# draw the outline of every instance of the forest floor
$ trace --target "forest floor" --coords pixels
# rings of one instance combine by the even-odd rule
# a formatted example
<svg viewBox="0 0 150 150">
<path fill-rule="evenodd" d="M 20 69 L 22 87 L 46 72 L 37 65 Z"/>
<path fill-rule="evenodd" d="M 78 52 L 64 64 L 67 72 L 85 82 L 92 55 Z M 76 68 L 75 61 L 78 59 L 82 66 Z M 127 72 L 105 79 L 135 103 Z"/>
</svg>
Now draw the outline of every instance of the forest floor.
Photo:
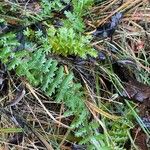
<svg viewBox="0 0 150 150">
<path fill-rule="evenodd" d="M 0 150 L 85 150 L 150 150 L 150 48 L 149 44 L 150 40 L 150 0 L 144 0 L 60 0 L 1 0 L 0 3 Z"/>
</svg>

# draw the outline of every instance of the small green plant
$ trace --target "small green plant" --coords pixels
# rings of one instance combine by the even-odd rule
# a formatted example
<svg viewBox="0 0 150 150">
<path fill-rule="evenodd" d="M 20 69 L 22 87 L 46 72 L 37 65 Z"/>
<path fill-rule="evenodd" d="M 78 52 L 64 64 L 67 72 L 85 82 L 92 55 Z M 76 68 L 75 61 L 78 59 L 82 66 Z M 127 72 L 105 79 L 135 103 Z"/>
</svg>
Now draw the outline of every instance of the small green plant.
<svg viewBox="0 0 150 150">
<path fill-rule="evenodd" d="M 47 95 L 52 97 L 58 102 L 64 102 L 67 108 L 68 108 L 68 113 L 66 114 L 73 115 L 76 117 L 76 118 L 73 125 L 72 126 L 76 127 L 83 123 L 84 118 L 86 120 L 88 112 L 84 103 L 83 98 L 83 93 L 81 89 L 82 88 L 80 84 L 76 83 L 74 83 L 73 79 L 74 77 L 72 73 L 66 74 L 64 73 L 64 69 L 62 66 L 58 67 L 58 65 L 57 61 L 50 58 L 47 58 L 46 54 L 48 50 L 41 46 L 39 49 L 31 52 L 26 50 L 22 51 L 16 51 L 18 52 L 13 51 L 19 44 L 15 38 L 15 34 L 11 33 L 8 34 L 1 38 L 0 45 L 1 49 L 0 54 L 0 58 L 1 60 L 7 67 L 10 70 L 14 69 L 18 75 L 19 76 L 27 77 L 26 78 L 31 84 L 37 87 L 40 87 L 46 94 Z"/>
<path fill-rule="evenodd" d="M 73 8 L 73 12 L 69 11 L 65 11 L 65 16 L 66 14 L 67 19 L 63 20 L 65 27 L 69 28 L 73 28 L 75 31 L 80 32 L 84 32 L 85 28 L 84 19 L 83 21 L 83 16 L 88 9 L 88 8 L 92 6 L 93 2 L 93 0 L 83 0 L 79 1 L 77 0 L 73 0 L 72 2 Z"/>
<path fill-rule="evenodd" d="M 102 117 L 100 121 L 102 125 L 102 126 L 97 122 L 99 121 L 94 120 L 91 122 L 86 124 L 81 128 L 76 131 L 76 136 L 79 137 L 85 137 L 80 141 L 80 145 L 81 144 L 89 145 L 87 147 L 88 150 L 97 150 L 101 149 L 108 150 L 125 150 L 124 146 L 129 138 L 130 130 L 130 129 L 134 127 L 134 126 L 131 120 L 133 119 L 133 115 L 131 111 L 124 106 L 118 108 L 121 109 L 116 112 L 122 111 L 122 109 L 125 109 L 125 112 L 121 118 L 120 116 L 120 119 L 113 121 L 106 118 Z M 112 108 L 111 104 L 110 106 L 106 106 Z"/>
<path fill-rule="evenodd" d="M 90 7 L 91 7 L 94 1 L 92 0 L 79 0 L 81 1 L 76 0 L 72 0 L 73 5 L 74 9 L 73 9 L 75 13 L 79 16 L 83 16 L 86 10 Z"/>
<path fill-rule="evenodd" d="M 63 22 L 65 26 L 65 27 L 74 29 L 75 31 L 80 32 L 84 32 L 85 26 L 83 20 L 83 18 L 78 16 L 74 13 L 72 13 L 69 11 L 65 11 L 65 16 L 66 14 L 67 20 L 66 18 Z"/>
<path fill-rule="evenodd" d="M 65 56 L 70 55 L 77 55 L 83 58 L 86 58 L 87 54 L 91 55 L 92 56 L 96 57 L 97 55 L 96 51 L 90 46 L 90 37 L 88 36 L 82 36 L 81 34 L 77 34 L 72 28 L 68 28 L 64 27 L 60 28 L 57 30 L 53 27 L 52 27 L 48 29 L 49 41 L 51 48 L 52 46 L 52 51 L 53 53 L 60 54 Z"/>
</svg>

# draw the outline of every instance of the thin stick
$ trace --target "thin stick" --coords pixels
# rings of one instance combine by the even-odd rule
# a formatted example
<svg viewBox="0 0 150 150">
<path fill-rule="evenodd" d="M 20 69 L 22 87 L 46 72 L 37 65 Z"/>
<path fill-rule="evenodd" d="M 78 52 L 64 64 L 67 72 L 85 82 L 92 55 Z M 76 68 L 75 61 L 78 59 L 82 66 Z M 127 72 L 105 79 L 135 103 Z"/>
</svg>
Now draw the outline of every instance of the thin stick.
<svg viewBox="0 0 150 150">
<path fill-rule="evenodd" d="M 38 101 L 42 107 L 53 121 L 58 124 L 66 128 L 70 128 L 68 129 L 72 128 L 62 123 L 55 119 L 51 113 L 50 113 L 48 109 L 47 111 L 47 109 L 41 101 L 36 94 L 34 90 L 29 83 L 25 82 L 26 87 L 30 90 L 33 95 Z"/>
</svg>

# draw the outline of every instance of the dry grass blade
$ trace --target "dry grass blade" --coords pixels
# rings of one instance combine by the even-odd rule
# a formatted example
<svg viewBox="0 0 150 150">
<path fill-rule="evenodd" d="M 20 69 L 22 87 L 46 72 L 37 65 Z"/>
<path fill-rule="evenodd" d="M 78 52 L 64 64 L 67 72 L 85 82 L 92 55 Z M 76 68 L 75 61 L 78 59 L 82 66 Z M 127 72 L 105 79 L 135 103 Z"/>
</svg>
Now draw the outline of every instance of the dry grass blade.
<svg viewBox="0 0 150 150">
<path fill-rule="evenodd" d="M 34 130 L 34 133 L 38 138 L 44 145 L 47 149 L 48 150 L 54 150 L 52 146 L 41 136 L 38 132 Z"/>
<path fill-rule="evenodd" d="M 132 7 L 136 4 L 142 2 L 141 0 L 135 0 L 134 2 L 130 0 L 128 1 L 122 5 L 118 8 L 105 18 L 102 20 L 97 21 L 97 27 L 105 23 L 107 19 L 108 19 L 116 13 L 121 11 L 125 11 L 123 10 L 128 9 Z"/>
<path fill-rule="evenodd" d="M 91 108 L 91 110 L 95 111 L 97 113 L 101 114 L 103 116 L 112 120 L 117 120 L 121 117 L 113 115 L 112 115 L 106 112 L 99 108 L 95 105 L 90 102 L 87 101 L 86 104 L 87 102 L 87 106 Z"/>
<path fill-rule="evenodd" d="M 106 128 L 104 123 L 98 118 L 100 117 L 96 117 L 98 116 L 94 113 L 96 112 L 94 112 L 89 108 L 90 111 L 93 116 L 98 123 L 100 124 L 104 131 L 107 136 L 109 136 Z"/>
<path fill-rule="evenodd" d="M 62 127 L 69 128 L 70 128 L 70 127 L 60 122 L 53 117 L 53 116 L 47 109 L 38 97 L 31 85 L 29 83 L 25 82 L 25 84 L 26 86 L 33 95 L 38 101 L 42 107 L 52 120 L 56 123 L 62 126 Z"/>
<path fill-rule="evenodd" d="M 104 116 L 107 118 L 114 120 L 116 120 L 120 118 L 120 117 L 113 115 L 110 114 L 102 110 L 92 103 L 92 102 L 87 101 L 85 102 L 89 110 L 90 107 L 90 111 L 91 110 Z M 91 97 L 92 101 L 95 102 L 95 100 L 92 94 L 91 93 L 87 83 L 86 82 L 82 76 L 83 75 L 81 75 L 83 82 L 84 80 L 85 85 L 90 97 Z"/>
<path fill-rule="evenodd" d="M 100 12 L 104 12 L 108 10 L 111 6 L 117 2 L 119 0 L 114 0 L 110 3 L 105 7 L 103 7 L 105 8 L 100 11 Z"/>
</svg>

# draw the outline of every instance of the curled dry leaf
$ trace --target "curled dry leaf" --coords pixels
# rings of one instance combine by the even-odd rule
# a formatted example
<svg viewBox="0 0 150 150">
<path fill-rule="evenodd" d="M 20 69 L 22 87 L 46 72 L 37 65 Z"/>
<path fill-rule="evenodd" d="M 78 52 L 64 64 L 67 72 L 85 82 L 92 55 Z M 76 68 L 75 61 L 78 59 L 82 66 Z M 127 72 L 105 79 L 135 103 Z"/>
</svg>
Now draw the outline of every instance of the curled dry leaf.
<svg viewBox="0 0 150 150">
<path fill-rule="evenodd" d="M 17 104 L 21 101 L 25 94 L 25 90 L 24 89 L 20 92 L 18 92 L 16 96 L 10 103 L 6 104 L 6 106 L 13 106 Z"/>
<path fill-rule="evenodd" d="M 124 98 L 125 97 L 128 97 L 126 98 L 132 99 L 136 102 L 145 102 L 143 101 L 148 100 L 147 103 L 148 101 L 148 105 L 150 105 L 150 86 L 144 84 L 137 81 L 130 80 L 129 82 L 124 84 L 125 86 L 125 92 L 124 90 L 122 94 Z"/>
<path fill-rule="evenodd" d="M 119 12 L 117 13 L 113 16 L 111 17 L 111 21 L 109 23 L 105 23 L 104 25 L 98 27 L 97 30 L 92 34 L 95 36 L 102 37 L 106 38 L 104 37 L 111 37 L 115 31 L 123 15 L 123 14 Z"/>
</svg>

